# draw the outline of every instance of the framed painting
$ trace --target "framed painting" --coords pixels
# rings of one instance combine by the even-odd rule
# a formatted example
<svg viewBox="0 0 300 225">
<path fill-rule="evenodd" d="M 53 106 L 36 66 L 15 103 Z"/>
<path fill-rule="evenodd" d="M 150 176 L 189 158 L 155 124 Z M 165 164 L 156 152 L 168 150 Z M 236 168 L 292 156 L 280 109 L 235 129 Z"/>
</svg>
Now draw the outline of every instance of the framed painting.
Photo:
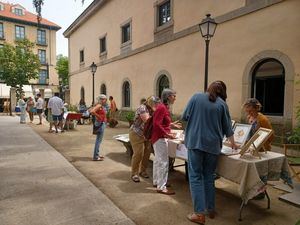
<svg viewBox="0 0 300 225">
<path fill-rule="evenodd" d="M 234 139 L 237 145 L 239 145 L 241 148 L 244 145 L 248 138 L 251 130 L 251 125 L 247 124 L 235 123 L 234 128 L 233 126 L 234 135 Z M 223 141 L 223 144 L 227 145 L 229 144 L 229 140 L 225 137 Z"/>
<path fill-rule="evenodd" d="M 260 149 L 264 148 L 263 146 L 264 144 L 269 138 L 272 135 L 273 131 L 274 130 L 263 128 L 259 128 L 255 133 L 250 139 L 245 146 L 244 145 L 242 149 L 240 152 L 241 156 L 248 152 L 250 153 L 254 156 L 256 156 L 260 158 L 259 153 Z"/>
</svg>

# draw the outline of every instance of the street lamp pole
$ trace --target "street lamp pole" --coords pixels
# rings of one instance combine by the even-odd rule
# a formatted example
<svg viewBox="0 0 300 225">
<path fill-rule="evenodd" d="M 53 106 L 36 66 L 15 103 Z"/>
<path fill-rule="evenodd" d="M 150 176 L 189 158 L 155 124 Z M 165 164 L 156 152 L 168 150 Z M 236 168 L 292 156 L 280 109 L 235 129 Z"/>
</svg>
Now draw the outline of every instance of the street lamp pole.
<svg viewBox="0 0 300 225">
<path fill-rule="evenodd" d="M 212 19 L 210 14 L 207 14 L 205 19 L 203 19 L 199 26 L 202 36 L 205 40 L 206 47 L 205 54 L 205 67 L 204 86 L 204 93 L 207 89 L 208 83 L 208 65 L 209 47 L 210 39 L 213 37 L 216 29 L 217 24 L 214 19 Z"/>
<path fill-rule="evenodd" d="M 94 62 L 90 65 L 90 69 L 93 77 L 92 84 L 92 105 L 93 107 L 95 102 L 94 91 L 94 76 L 97 69 L 97 66 Z"/>
</svg>

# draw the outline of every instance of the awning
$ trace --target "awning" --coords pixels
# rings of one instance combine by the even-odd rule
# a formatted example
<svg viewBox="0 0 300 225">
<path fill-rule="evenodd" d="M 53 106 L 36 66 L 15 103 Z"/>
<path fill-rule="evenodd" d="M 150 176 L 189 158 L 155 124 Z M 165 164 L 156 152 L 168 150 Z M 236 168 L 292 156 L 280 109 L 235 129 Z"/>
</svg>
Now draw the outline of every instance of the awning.
<svg viewBox="0 0 300 225">
<path fill-rule="evenodd" d="M 10 88 L 12 87 L 5 85 L 7 84 L 0 84 L 0 98 L 9 98 L 10 96 Z M 33 94 L 31 85 L 24 85 L 23 88 L 24 93 L 26 98 L 35 96 Z"/>
<path fill-rule="evenodd" d="M 52 91 L 51 89 L 45 89 L 44 92 L 44 98 L 51 98 L 53 96 Z"/>
</svg>

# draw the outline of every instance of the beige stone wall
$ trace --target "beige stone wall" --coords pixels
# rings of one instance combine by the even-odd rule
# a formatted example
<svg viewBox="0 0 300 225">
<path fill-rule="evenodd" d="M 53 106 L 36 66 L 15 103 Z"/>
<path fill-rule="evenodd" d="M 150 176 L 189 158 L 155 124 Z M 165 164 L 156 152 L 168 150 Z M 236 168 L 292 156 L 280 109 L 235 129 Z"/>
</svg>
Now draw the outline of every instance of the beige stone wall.
<svg viewBox="0 0 300 225">
<path fill-rule="evenodd" d="M 293 87 L 294 76 L 300 72 L 300 33 L 299 26 L 300 16 L 299 12 L 300 2 L 296 0 L 288 0 L 219 24 L 215 35 L 210 44 L 209 71 L 209 82 L 220 79 L 225 81 L 228 87 L 228 103 L 233 119 L 238 121 L 242 118 L 241 105 L 246 98 L 250 97 L 250 78 L 253 67 L 247 68 L 265 57 L 273 57 L 282 62 L 286 70 L 285 110 L 284 116 L 271 118 L 275 122 L 283 123 L 291 118 L 295 119 L 292 113 L 294 107 L 300 98 L 300 93 Z M 95 75 L 95 96 L 99 95 L 101 83 L 106 83 L 108 95 L 113 95 L 119 108 L 121 108 L 122 98 L 122 85 L 125 80 L 129 80 L 131 85 L 131 108 L 135 109 L 138 105 L 141 98 L 155 93 L 156 82 L 160 71 L 167 71 L 170 76 L 171 87 L 178 91 L 177 100 L 172 111 L 177 114 L 181 113 L 190 97 L 197 91 L 203 91 L 204 69 L 204 56 L 205 50 L 204 41 L 199 32 L 189 34 L 189 35 L 125 58 L 118 59 L 100 66 Z M 71 72 L 70 83 L 71 104 L 79 103 L 81 85 L 85 88 L 85 96 L 87 104 L 90 104 L 92 96 L 92 76 L 87 67 L 93 62 L 99 63 L 99 36 L 107 33 L 108 52 L 107 59 L 120 55 L 120 29 L 119 25 L 124 20 L 132 17 L 133 29 L 133 50 L 153 42 L 154 19 L 153 2 L 149 5 L 139 3 L 144 1 L 127 1 L 115 0 L 109 2 L 70 36 L 69 40 Z M 174 33 L 198 24 L 207 12 L 220 16 L 244 5 L 246 1 L 227 1 L 223 4 L 216 4 L 206 1 L 191 0 L 193 4 L 184 4 L 179 0 L 174 0 Z M 79 52 L 81 48 L 85 48 L 85 65 L 79 72 Z M 141 22 L 137 16 L 140 12 L 148 16 Z M 138 6 L 133 8 L 128 5 L 133 2 Z M 145 27 L 141 26 L 143 21 Z M 145 8 L 149 9 L 146 13 Z"/>
<path fill-rule="evenodd" d="M 58 85 L 58 77 L 57 73 L 55 69 L 56 61 L 56 31 L 42 28 L 42 29 L 46 30 L 46 37 L 48 45 L 46 46 L 35 45 L 34 51 L 37 55 L 39 49 L 46 50 L 46 59 L 49 64 L 49 84 L 52 85 Z M 36 42 L 37 40 L 37 28 L 36 26 L 32 26 L 0 20 L 3 23 L 5 36 L 5 40 L 0 40 L 0 44 L 5 42 L 13 44 L 15 40 L 15 26 L 17 25 L 25 27 L 25 34 L 26 38 L 30 40 L 32 42 Z M 47 69 L 47 67 L 42 65 L 40 69 Z M 38 83 L 38 81 L 32 81 L 32 83 Z"/>
</svg>

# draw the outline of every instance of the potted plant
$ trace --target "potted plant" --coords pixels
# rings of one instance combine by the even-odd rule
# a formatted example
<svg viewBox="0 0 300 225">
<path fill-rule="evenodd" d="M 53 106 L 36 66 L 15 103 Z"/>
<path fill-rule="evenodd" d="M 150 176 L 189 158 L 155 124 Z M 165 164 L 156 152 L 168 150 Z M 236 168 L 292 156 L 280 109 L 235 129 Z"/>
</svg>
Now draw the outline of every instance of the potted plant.
<svg viewBox="0 0 300 225">
<path fill-rule="evenodd" d="M 125 119 L 126 117 L 126 119 L 129 123 L 129 127 L 132 125 L 134 120 L 135 114 L 133 111 L 128 111 L 126 114 Z"/>
</svg>

